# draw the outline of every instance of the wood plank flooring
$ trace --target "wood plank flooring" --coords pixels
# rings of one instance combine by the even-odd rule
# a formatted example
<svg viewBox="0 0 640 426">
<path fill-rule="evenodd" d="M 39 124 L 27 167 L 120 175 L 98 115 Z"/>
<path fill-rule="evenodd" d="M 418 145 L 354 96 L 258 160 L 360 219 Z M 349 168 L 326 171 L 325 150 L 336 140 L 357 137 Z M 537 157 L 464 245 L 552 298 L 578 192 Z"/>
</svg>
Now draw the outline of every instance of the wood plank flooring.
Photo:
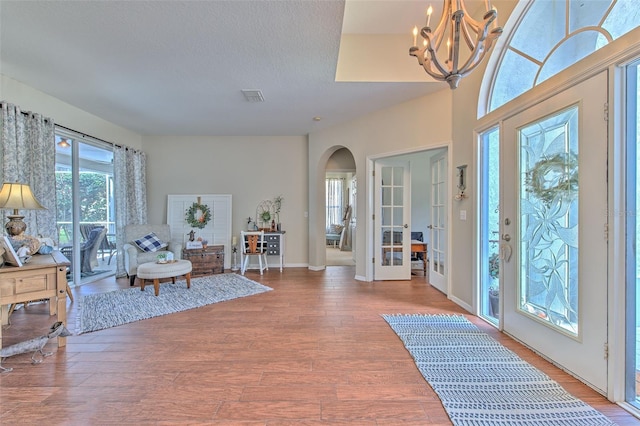
<svg viewBox="0 0 640 426">
<path fill-rule="evenodd" d="M 67 348 L 58 348 L 54 340 L 45 347 L 55 353 L 38 365 L 30 365 L 30 354 L 7 358 L 2 365 L 15 368 L 13 372 L 0 374 L 0 424 L 29 424 L 68 425 L 110 424 L 172 425 L 179 424 L 250 425 L 451 425 L 440 401 L 421 376 L 406 349 L 380 315 L 386 313 L 467 313 L 425 282 L 425 277 L 413 277 L 412 281 L 364 283 L 353 279 L 353 267 L 332 267 L 315 273 L 304 268 L 272 269 L 261 276 L 249 270 L 247 277 L 271 287 L 274 291 L 68 338 Z M 467 315 L 474 323 L 561 384 L 568 391 L 588 403 L 622 426 L 640 424 L 638 420 L 605 398 L 478 319 Z M 33 304 L 12 314 L 12 325 L 4 330 L 3 346 L 46 334 L 55 317 L 49 317 L 46 304 Z M 73 331 L 82 295 L 128 287 L 128 280 L 110 278 L 73 289 L 76 303 L 68 302 L 69 329 Z"/>
</svg>

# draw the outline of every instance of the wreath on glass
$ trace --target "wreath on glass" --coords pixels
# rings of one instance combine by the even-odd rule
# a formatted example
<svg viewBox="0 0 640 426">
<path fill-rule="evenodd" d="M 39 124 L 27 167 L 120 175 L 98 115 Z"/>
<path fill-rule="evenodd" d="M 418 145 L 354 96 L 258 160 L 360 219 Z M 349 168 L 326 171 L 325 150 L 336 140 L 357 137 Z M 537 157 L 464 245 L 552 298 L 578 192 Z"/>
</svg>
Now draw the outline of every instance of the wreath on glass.
<svg viewBox="0 0 640 426">
<path fill-rule="evenodd" d="M 185 219 L 190 226 L 200 229 L 203 229 L 211 219 L 212 217 L 211 211 L 207 205 L 194 202 L 188 210 L 187 210 Z"/>
<path fill-rule="evenodd" d="M 578 158 L 576 154 L 572 153 L 558 153 L 552 156 L 543 158 L 534 165 L 532 169 L 527 172 L 525 177 L 526 191 L 533 193 L 536 197 L 544 202 L 547 206 L 550 205 L 554 198 L 559 197 L 565 201 L 570 201 L 577 196 L 578 188 Z"/>
</svg>

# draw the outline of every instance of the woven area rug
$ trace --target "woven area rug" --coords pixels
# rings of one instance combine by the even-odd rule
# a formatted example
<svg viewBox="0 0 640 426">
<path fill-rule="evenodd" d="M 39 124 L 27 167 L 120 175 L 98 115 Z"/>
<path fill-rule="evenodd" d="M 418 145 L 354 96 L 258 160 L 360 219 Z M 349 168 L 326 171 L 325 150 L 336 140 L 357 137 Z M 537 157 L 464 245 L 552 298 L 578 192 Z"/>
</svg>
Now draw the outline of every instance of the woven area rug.
<svg viewBox="0 0 640 426">
<path fill-rule="evenodd" d="M 76 330 L 77 334 L 100 330 L 136 321 L 191 309 L 219 302 L 266 292 L 272 289 L 238 274 L 220 274 L 191 279 L 191 288 L 187 289 L 185 279 L 177 280 L 175 284 L 169 283 L 160 283 L 160 294 L 156 297 L 154 293 L 154 287 L 152 283 L 147 283 L 143 292 L 137 287 L 84 296 L 79 303 L 80 312 L 78 318 Z"/>
<path fill-rule="evenodd" d="M 419 370 L 437 394 L 454 425 L 492 426 L 497 425 L 576 425 L 614 425 L 611 421 L 592 407 L 569 394 L 557 383 L 483 332 L 461 315 L 382 315 L 400 338 L 414 359 Z"/>
</svg>

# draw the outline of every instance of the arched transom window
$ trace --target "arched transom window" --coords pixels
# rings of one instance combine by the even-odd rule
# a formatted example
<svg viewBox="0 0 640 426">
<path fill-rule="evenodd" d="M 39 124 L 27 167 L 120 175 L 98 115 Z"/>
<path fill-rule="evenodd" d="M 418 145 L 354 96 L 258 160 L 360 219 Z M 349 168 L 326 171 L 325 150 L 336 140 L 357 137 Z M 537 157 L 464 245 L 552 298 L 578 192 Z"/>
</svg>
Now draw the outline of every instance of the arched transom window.
<svg viewBox="0 0 640 426">
<path fill-rule="evenodd" d="M 485 105 L 485 111 L 478 111 L 483 115 L 501 106 L 609 43 L 640 25 L 640 9 L 638 0 L 532 0 L 525 8 L 522 18 L 512 32 L 504 50 L 493 52 L 493 55 L 501 55 L 492 75 L 484 75 L 492 82 L 487 103 L 482 102 L 478 105 Z"/>
</svg>

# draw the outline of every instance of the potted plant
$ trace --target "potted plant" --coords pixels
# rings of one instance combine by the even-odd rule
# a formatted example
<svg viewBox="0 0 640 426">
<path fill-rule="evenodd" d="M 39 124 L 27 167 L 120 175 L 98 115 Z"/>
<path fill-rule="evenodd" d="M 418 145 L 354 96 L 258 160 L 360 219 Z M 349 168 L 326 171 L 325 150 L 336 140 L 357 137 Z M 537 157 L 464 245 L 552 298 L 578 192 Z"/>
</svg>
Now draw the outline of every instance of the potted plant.
<svg viewBox="0 0 640 426">
<path fill-rule="evenodd" d="M 499 276 L 499 272 L 500 260 L 497 252 L 492 254 L 489 258 L 489 275 L 492 280 L 495 284 L 490 285 L 488 293 L 489 297 L 489 307 L 490 309 L 489 314 L 494 317 L 497 317 L 499 314 L 499 282 L 497 282 Z"/>
<path fill-rule="evenodd" d="M 281 225 L 279 216 L 282 206 L 283 198 L 280 194 L 279 196 L 275 197 L 273 201 L 274 216 L 275 218 L 277 229 L 279 232 L 281 229 Z"/>
</svg>

